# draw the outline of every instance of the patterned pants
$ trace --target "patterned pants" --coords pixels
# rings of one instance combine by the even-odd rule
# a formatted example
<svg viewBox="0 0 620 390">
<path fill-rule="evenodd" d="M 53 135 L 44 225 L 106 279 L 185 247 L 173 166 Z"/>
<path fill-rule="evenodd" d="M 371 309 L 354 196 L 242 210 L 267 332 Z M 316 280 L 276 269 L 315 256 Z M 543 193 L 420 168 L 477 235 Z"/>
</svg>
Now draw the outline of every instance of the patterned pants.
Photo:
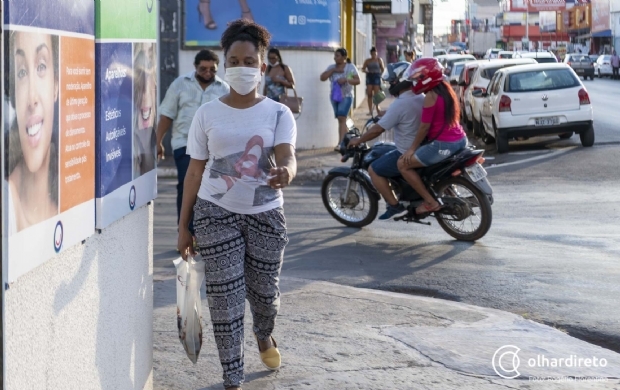
<svg viewBox="0 0 620 390">
<path fill-rule="evenodd" d="M 283 210 L 278 208 L 261 213 L 248 215 L 232 213 L 210 202 L 198 198 L 194 210 L 194 224 L 199 252 L 206 261 L 206 272 L 207 298 L 214 330 L 215 340 L 223 370 L 224 387 L 240 386 L 244 380 L 244 325 L 245 299 L 249 300 L 253 321 L 253 331 L 260 340 L 268 340 L 273 331 L 280 303 L 280 293 L 278 285 L 283 258 L 284 249 L 288 241 Z"/>
</svg>

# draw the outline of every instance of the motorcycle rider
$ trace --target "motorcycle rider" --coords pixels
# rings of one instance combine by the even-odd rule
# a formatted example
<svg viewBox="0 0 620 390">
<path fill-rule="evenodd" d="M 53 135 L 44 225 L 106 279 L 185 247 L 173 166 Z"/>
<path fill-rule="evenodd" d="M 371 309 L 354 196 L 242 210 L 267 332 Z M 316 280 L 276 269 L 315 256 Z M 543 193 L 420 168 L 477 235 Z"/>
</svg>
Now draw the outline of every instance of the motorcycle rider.
<svg viewBox="0 0 620 390">
<path fill-rule="evenodd" d="M 435 58 L 423 58 L 414 62 L 405 73 L 404 77 L 413 82 L 413 93 L 420 95 L 425 94 L 421 122 L 413 143 L 398 161 L 398 167 L 402 176 L 424 200 L 424 203 L 414 210 L 416 214 L 425 214 L 437 211 L 443 206 L 429 192 L 415 169 L 425 167 L 439 163 L 467 147 L 468 141 L 465 133 L 460 124 L 460 108 L 454 91 L 444 78 L 443 67 Z"/>
<path fill-rule="evenodd" d="M 403 204 L 399 202 L 394 194 L 387 178 L 401 176 L 398 166 L 398 159 L 407 151 L 414 141 L 417 130 L 420 125 L 424 100 L 424 95 L 414 94 L 412 90 L 412 82 L 402 78 L 405 72 L 411 66 L 407 61 L 393 64 L 388 64 L 388 74 L 383 78 L 391 84 L 389 93 L 397 98 L 383 114 L 376 124 L 360 137 L 351 139 L 348 146 L 350 148 L 355 147 L 362 143 L 375 139 L 388 129 L 394 129 L 394 141 L 397 149 L 387 153 L 372 163 L 369 169 L 369 173 L 373 184 L 386 201 L 387 205 L 385 213 L 380 216 L 379 220 L 386 220 L 406 213 L 407 211 Z"/>
</svg>

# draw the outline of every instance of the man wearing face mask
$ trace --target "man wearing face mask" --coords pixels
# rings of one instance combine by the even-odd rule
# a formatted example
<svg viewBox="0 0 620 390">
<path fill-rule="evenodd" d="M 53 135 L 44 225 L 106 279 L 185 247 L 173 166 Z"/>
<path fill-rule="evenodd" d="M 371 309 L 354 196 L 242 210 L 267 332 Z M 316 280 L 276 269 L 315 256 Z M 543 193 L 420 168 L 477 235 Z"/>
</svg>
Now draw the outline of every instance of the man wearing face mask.
<svg viewBox="0 0 620 390">
<path fill-rule="evenodd" d="M 158 158 L 164 159 L 163 138 L 172 126 L 172 135 L 171 144 L 178 174 L 177 195 L 177 218 L 179 219 L 183 196 L 183 185 L 190 161 L 190 156 L 186 154 L 189 128 L 196 112 L 201 105 L 228 94 L 230 89 L 227 83 L 216 75 L 219 63 L 219 58 L 215 53 L 209 50 L 201 50 L 196 56 L 194 61 L 195 71 L 179 77 L 171 84 L 159 109 L 161 114 L 157 129 L 157 152 Z M 193 219 L 190 219 L 189 226 L 190 233 L 194 234 Z"/>
</svg>

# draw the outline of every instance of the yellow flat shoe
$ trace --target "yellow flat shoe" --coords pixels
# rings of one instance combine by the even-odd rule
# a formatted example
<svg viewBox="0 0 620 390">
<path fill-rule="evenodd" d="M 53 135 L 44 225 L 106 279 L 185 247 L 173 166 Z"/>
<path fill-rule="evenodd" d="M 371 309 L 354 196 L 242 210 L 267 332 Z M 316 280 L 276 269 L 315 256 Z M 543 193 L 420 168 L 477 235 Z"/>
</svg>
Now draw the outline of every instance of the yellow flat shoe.
<svg viewBox="0 0 620 390">
<path fill-rule="evenodd" d="M 279 351 L 277 348 L 277 344 L 274 338 L 272 336 L 271 339 L 273 346 L 269 348 L 265 351 L 260 351 L 260 345 L 258 345 L 259 348 L 260 357 L 263 364 L 268 370 L 275 371 L 280 369 L 281 363 L 281 356 Z M 255 337 L 258 344 L 258 339 L 255 333 Z"/>
</svg>

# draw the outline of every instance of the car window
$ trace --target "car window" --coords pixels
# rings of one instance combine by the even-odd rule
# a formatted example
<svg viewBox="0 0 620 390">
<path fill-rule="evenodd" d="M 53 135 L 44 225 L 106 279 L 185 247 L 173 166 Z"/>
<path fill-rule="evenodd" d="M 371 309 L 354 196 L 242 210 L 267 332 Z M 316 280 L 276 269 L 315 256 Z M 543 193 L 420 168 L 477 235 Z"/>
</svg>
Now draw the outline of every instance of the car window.
<svg viewBox="0 0 620 390">
<path fill-rule="evenodd" d="M 469 68 L 467 73 L 466 80 L 465 80 L 468 84 L 471 83 L 472 79 L 477 68 L 473 67 L 474 68 Z"/>
<path fill-rule="evenodd" d="M 574 76 L 573 71 L 566 69 L 551 69 L 549 70 L 538 70 L 511 74 L 508 78 L 506 88 L 506 92 L 525 92 L 545 90 L 561 89 L 577 87 L 581 85 L 578 79 Z"/>
<path fill-rule="evenodd" d="M 541 58 L 535 58 L 535 60 L 539 63 L 555 63 L 558 61 L 554 58 L 550 57 L 545 57 Z"/>
<path fill-rule="evenodd" d="M 453 70 L 452 69 L 453 75 L 459 75 L 461 72 L 464 66 L 465 65 L 461 63 L 457 63 L 456 65 L 455 63 Z"/>
<path fill-rule="evenodd" d="M 509 65 L 504 65 L 496 67 L 488 68 L 482 70 L 481 73 L 481 77 L 483 77 L 487 79 L 491 79 L 497 70 L 516 65 L 514 64 L 507 64 Z"/>
<path fill-rule="evenodd" d="M 495 88 L 497 77 L 494 76 L 491 80 L 487 88 L 487 93 L 488 91 L 489 95 L 492 95 Z"/>
<path fill-rule="evenodd" d="M 499 92 L 501 84 L 503 79 L 503 75 L 502 74 L 498 74 L 500 75 L 497 75 L 495 83 L 491 92 L 493 95 L 497 95 Z"/>
</svg>

